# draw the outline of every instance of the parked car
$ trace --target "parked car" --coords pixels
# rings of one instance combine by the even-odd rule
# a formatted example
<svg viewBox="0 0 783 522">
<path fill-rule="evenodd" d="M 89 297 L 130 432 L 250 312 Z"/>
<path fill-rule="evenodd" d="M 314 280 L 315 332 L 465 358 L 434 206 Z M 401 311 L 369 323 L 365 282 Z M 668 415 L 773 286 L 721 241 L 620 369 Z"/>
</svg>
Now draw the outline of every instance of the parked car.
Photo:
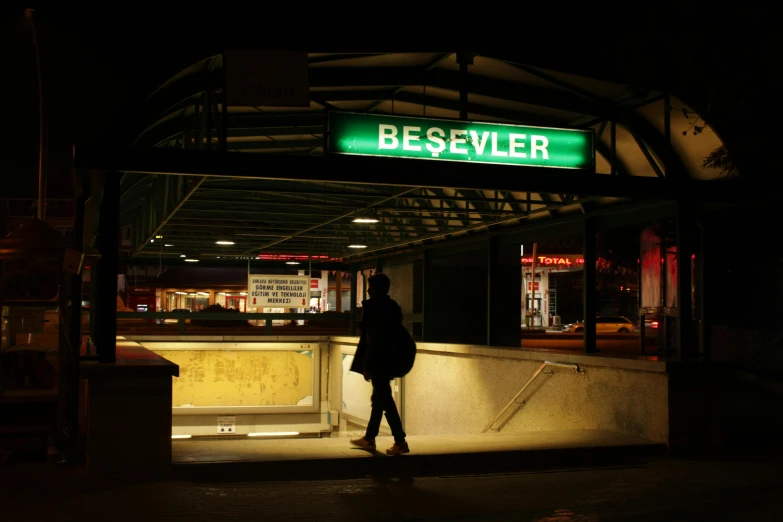
<svg viewBox="0 0 783 522">
<path fill-rule="evenodd" d="M 623 316 L 596 316 L 596 333 L 629 333 L 637 330 L 636 324 L 628 318 Z M 584 331 L 584 323 L 579 322 L 567 324 L 563 326 L 563 332 L 578 333 Z"/>
</svg>

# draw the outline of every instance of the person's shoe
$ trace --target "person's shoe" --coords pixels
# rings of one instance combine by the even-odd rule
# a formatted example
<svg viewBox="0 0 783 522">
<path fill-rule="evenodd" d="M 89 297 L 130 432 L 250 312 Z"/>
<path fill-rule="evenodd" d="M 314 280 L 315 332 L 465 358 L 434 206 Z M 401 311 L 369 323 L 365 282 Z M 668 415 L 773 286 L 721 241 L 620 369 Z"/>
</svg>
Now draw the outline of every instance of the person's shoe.
<svg viewBox="0 0 783 522">
<path fill-rule="evenodd" d="M 374 440 L 369 440 L 364 437 L 357 439 L 349 441 L 353 446 L 370 451 L 376 451 L 376 444 Z"/>
<path fill-rule="evenodd" d="M 385 451 L 387 455 L 393 456 L 410 453 L 409 447 L 407 442 L 397 443 L 395 442 L 393 446 Z"/>
</svg>

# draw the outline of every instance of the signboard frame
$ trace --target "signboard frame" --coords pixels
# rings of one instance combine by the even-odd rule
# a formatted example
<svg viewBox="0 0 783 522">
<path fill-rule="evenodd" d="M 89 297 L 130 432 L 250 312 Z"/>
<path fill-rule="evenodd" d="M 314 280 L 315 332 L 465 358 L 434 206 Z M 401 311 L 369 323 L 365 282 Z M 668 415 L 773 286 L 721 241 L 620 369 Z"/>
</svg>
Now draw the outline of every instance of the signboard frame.
<svg viewBox="0 0 783 522">
<path fill-rule="evenodd" d="M 311 275 L 254 274 L 248 273 L 247 307 L 254 308 L 309 308 L 311 288 Z M 287 299 L 287 302 L 278 302 L 274 299 Z"/>
<path fill-rule="evenodd" d="M 596 168 L 595 133 L 593 129 L 541 127 L 493 122 L 466 121 L 453 119 L 362 113 L 343 111 L 329 111 L 326 150 L 327 154 L 367 156 L 527 167 L 537 167 L 594 172 Z M 551 146 L 558 159 L 549 159 Z M 398 129 L 391 133 L 389 126 Z"/>
</svg>

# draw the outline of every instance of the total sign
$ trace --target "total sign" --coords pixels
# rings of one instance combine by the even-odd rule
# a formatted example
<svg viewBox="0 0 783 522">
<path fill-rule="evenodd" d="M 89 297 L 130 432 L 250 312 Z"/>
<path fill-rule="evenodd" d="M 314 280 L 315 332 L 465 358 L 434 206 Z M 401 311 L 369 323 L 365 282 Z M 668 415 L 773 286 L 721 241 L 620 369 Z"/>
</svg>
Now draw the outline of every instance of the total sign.
<svg viewBox="0 0 783 522">
<path fill-rule="evenodd" d="M 328 152 L 338 154 L 365 155 L 449 161 L 464 161 L 513 165 L 595 170 L 594 135 L 593 130 L 548 128 L 439 119 L 431 119 L 369 114 L 364 114 L 336 111 L 329 114 Z"/>
<path fill-rule="evenodd" d="M 268 275 L 249 274 L 248 279 L 248 307 L 255 308 L 304 308 L 308 306 L 310 290 L 310 276 Z"/>
</svg>

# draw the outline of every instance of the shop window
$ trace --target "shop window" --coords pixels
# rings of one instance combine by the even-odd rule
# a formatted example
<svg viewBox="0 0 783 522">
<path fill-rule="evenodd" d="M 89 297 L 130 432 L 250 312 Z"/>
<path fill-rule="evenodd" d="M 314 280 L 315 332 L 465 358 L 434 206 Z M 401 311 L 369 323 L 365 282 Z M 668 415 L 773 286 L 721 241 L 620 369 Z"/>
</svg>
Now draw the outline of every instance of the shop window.
<svg viewBox="0 0 783 522">
<path fill-rule="evenodd" d="M 209 306 L 209 294 L 205 292 L 194 292 L 177 291 L 173 292 L 168 292 L 166 300 L 166 310 L 170 311 L 176 309 L 187 309 L 191 311 L 197 311 L 205 309 Z"/>
<path fill-rule="evenodd" d="M 215 295 L 215 303 L 225 308 L 238 310 L 241 312 L 247 312 L 247 292 L 217 292 Z"/>
</svg>

